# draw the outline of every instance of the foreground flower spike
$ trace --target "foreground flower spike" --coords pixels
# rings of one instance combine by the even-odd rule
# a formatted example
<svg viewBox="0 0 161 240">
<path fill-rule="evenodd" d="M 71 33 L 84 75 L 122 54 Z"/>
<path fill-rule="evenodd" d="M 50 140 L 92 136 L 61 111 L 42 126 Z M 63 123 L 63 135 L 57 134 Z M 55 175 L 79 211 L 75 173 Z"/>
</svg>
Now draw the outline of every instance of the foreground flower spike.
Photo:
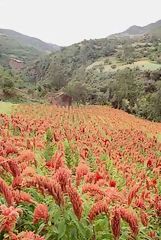
<svg viewBox="0 0 161 240">
<path fill-rule="evenodd" d="M 154 204 L 155 202 L 155 209 L 158 217 L 161 217 L 161 196 L 156 196 L 155 199 Z"/>
<path fill-rule="evenodd" d="M 62 205 L 63 207 L 64 203 L 64 197 L 63 192 L 59 183 L 54 180 L 50 181 L 46 183 L 48 193 L 53 196 L 53 199 L 54 197 L 56 203 L 60 206 Z"/>
<path fill-rule="evenodd" d="M 89 193 L 94 196 L 97 195 L 99 195 L 103 197 L 104 195 L 105 197 L 105 192 L 99 188 L 100 187 L 95 184 L 87 184 L 82 187 L 82 192 L 85 193 Z"/>
<path fill-rule="evenodd" d="M 113 234 L 115 240 L 118 240 L 120 236 L 121 231 L 120 226 L 120 220 L 121 218 L 119 209 L 115 208 L 113 212 L 113 214 L 111 222 L 111 226 Z"/>
<path fill-rule="evenodd" d="M 136 237 L 139 232 L 138 220 L 137 219 L 134 213 L 129 210 L 130 209 L 121 208 L 119 209 L 121 217 L 121 218 L 129 224 L 132 234 Z"/>
<path fill-rule="evenodd" d="M 54 178 L 54 180 L 58 182 L 60 185 L 63 192 L 66 193 L 67 191 L 67 187 L 71 182 L 71 173 L 69 169 L 68 168 L 60 167 L 55 174 L 53 178 Z"/>
<path fill-rule="evenodd" d="M 81 198 L 78 193 L 76 189 L 70 185 L 69 185 L 67 189 L 67 192 L 73 207 L 74 212 L 78 219 L 79 220 L 81 219 L 83 211 L 83 203 Z"/>
<path fill-rule="evenodd" d="M 109 182 L 109 186 L 112 187 L 116 187 L 116 181 L 114 180 L 110 180 Z"/>
<path fill-rule="evenodd" d="M 0 214 L 2 218 L 2 221 L 0 223 L 0 232 L 4 231 L 11 232 L 14 230 L 16 223 L 19 217 L 22 212 L 22 210 L 18 208 L 15 208 L 11 206 L 12 207 L 6 207 L 5 205 L 1 205 L 0 208 Z"/>
<path fill-rule="evenodd" d="M 47 222 L 49 217 L 48 208 L 45 204 L 38 204 L 35 209 L 34 211 L 33 222 L 35 224 L 39 222 L 40 220 L 44 220 L 42 221 Z"/>
<path fill-rule="evenodd" d="M 13 176 L 15 177 L 20 176 L 20 170 L 18 166 L 18 165 L 15 160 L 12 160 L 8 161 L 9 166 Z"/>
<path fill-rule="evenodd" d="M 98 215 L 103 214 L 108 214 L 109 208 L 106 202 L 104 201 L 98 201 L 98 202 L 94 204 L 90 211 L 88 215 L 89 221 L 92 222 Z"/>
<path fill-rule="evenodd" d="M 146 228 L 148 226 L 148 222 L 149 222 L 148 218 L 148 214 L 143 210 L 140 210 L 140 218 L 142 223 Z"/>
<path fill-rule="evenodd" d="M 76 185 L 79 186 L 81 181 L 85 175 L 87 175 L 89 171 L 89 168 L 87 164 L 81 163 L 80 163 L 76 169 Z"/>
<path fill-rule="evenodd" d="M 22 191 L 16 190 L 14 191 L 13 189 L 12 193 L 14 198 L 14 200 L 16 203 L 17 204 L 22 203 L 20 202 L 25 202 L 33 204 L 36 204 L 36 201 L 33 200 L 29 193 L 24 192 Z"/>
<path fill-rule="evenodd" d="M 133 199 L 136 195 L 139 190 L 140 186 L 140 184 L 136 184 L 131 190 L 129 193 L 128 198 L 128 205 L 130 205 Z"/>
<path fill-rule="evenodd" d="M 60 167 L 64 167 L 63 153 L 59 152 L 61 153 L 56 152 L 52 158 L 46 163 L 46 166 L 50 169 L 51 168 L 52 170 L 52 168 L 56 170 L 60 168 Z"/>
<path fill-rule="evenodd" d="M 14 200 L 12 194 L 12 192 L 10 188 L 2 178 L 0 178 L 0 192 L 3 194 L 6 201 L 9 206 L 13 205 Z"/>
<path fill-rule="evenodd" d="M 26 232 L 22 232 L 17 235 L 17 239 L 11 239 L 14 240 L 45 240 L 45 238 L 40 236 L 39 235 L 34 233 L 30 231 L 28 232 L 27 230 Z"/>
<path fill-rule="evenodd" d="M 30 186 L 37 188 L 45 197 L 45 193 L 49 194 L 49 195 L 53 196 L 53 197 L 55 201 L 58 205 L 64 205 L 64 197 L 60 184 L 53 179 L 52 180 L 46 177 L 37 175 L 37 176 L 31 178 L 27 180 L 25 184 L 28 187 L 32 187 Z"/>
</svg>

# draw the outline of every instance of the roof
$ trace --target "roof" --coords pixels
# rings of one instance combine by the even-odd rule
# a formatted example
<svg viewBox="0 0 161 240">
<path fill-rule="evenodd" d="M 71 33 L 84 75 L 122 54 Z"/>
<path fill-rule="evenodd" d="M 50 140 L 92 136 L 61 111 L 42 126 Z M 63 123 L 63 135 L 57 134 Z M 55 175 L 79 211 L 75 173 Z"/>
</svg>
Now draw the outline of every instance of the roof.
<svg viewBox="0 0 161 240">
<path fill-rule="evenodd" d="M 22 62 L 24 61 L 20 60 L 14 58 L 10 58 L 10 60 L 16 61 L 18 63 L 24 63 Z"/>
</svg>

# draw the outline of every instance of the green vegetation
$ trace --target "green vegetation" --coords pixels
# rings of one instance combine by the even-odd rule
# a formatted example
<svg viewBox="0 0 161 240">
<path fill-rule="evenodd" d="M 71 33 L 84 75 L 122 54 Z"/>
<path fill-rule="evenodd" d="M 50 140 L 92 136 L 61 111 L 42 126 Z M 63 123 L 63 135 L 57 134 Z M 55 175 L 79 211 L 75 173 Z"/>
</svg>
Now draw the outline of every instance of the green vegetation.
<svg viewBox="0 0 161 240">
<path fill-rule="evenodd" d="M 0 114 L 5 114 L 3 113 L 7 114 L 11 114 L 12 109 L 13 105 L 12 103 L 6 102 L 0 102 Z"/>
<path fill-rule="evenodd" d="M 57 50 L 59 50 L 59 46 L 46 43 L 38 39 L 30 37 L 24 35 L 11 30 L 4 29 L 0 29 L 0 65 L 2 65 L 6 67 L 9 67 L 9 59 L 12 57 L 22 60 L 26 64 L 37 59 L 45 54 L 53 52 Z"/>
<path fill-rule="evenodd" d="M 109 104 L 116 108 L 119 108 L 142 117 L 157 121 L 161 121 L 160 111 L 156 110 L 160 105 L 160 100 L 159 95 L 160 91 L 161 69 L 160 55 L 161 51 L 160 42 L 154 38 L 145 36 L 147 37 L 129 38 L 108 38 L 97 40 L 84 41 L 66 48 L 61 49 L 60 51 L 40 59 L 36 62 L 34 66 L 29 67 L 26 72 L 27 73 L 28 81 L 36 86 L 41 86 L 44 91 L 53 93 L 57 91 L 62 90 L 72 96 L 74 101 L 78 103 L 101 104 Z"/>
<path fill-rule="evenodd" d="M 72 96 L 74 102 L 85 104 L 97 104 L 110 105 L 116 108 L 122 109 L 128 112 L 150 120 L 161 121 L 161 111 L 160 113 L 161 100 L 160 96 L 161 90 L 161 45 L 159 37 L 152 33 L 160 30 L 157 29 L 161 28 L 161 21 L 151 24 L 143 28 L 134 26 L 123 33 L 112 36 L 108 38 L 93 40 L 85 40 L 80 43 L 71 45 L 72 46 L 62 48 L 58 51 L 50 54 L 42 54 L 38 53 L 39 57 L 30 58 L 27 65 L 24 69 L 17 73 L 10 70 L 0 70 L 0 77 L 1 91 L 5 97 L 1 99 L 8 99 L 16 102 L 25 101 L 30 102 L 37 101 L 42 102 L 48 100 L 48 96 L 52 96 L 58 91 L 63 91 Z M 16 36 L 16 42 L 24 42 L 27 48 L 32 45 L 38 52 L 41 48 L 36 45 L 35 40 L 27 38 L 11 31 L 7 35 L 12 38 Z M 17 54 L 21 52 L 14 47 L 12 47 Z M 1 53 L 0 59 L 4 58 L 4 53 Z M 7 41 L 4 45 L 9 49 Z M 12 53 L 6 52 L 7 57 Z M 31 58 L 36 59 L 32 62 Z M 3 33 L 0 38 L 4 37 Z M 11 44 L 15 44 L 14 40 Z"/>
</svg>

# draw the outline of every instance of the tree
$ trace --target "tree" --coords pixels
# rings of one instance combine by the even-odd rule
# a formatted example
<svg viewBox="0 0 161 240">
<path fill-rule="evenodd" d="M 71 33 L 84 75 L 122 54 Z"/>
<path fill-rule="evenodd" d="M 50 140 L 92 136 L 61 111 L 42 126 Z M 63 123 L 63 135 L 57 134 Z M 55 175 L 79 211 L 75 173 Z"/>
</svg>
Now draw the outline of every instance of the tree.
<svg viewBox="0 0 161 240">
<path fill-rule="evenodd" d="M 14 95 L 14 81 L 13 83 L 12 79 L 8 78 L 4 78 L 2 86 L 3 92 L 6 96 L 10 96 Z"/>
<path fill-rule="evenodd" d="M 65 86 L 67 81 L 65 71 L 61 64 L 53 62 L 50 66 L 48 70 L 47 76 L 47 80 L 54 89 L 55 87 L 55 90 L 59 90 L 60 89 L 64 86 Z"/>
<path fill-rule="evenodd" d="M 124 45 L 123 50 L 122 59 L 128 63 L 130 64 L 134 62 L 135 56 L 135 51 L 133 46 L 129 44 L 130 45 Z"/>
<path fill-rule="evenodd" d="M 75 82 L 69 82 L 65 89 L 65 92 L 71 96 L 72 96 L 73 100 L 77 102 L 77 103 L 81 103 L 85 104 L 88 96 L 88 91 L 87 86 L 83 83 L 77 81 Z"/>
<path fill-rule="evenodd" d="M 157 91 L 151 94 L 151 96 L 149 106 L 151 114 L 150 114 L 149 118 L 157 121 L 161 121 L 161 81 L 158 81 L 156 85 L 157 85 Z"/>
<path fill-rule="evenodd" d="M 125 111 L 127 108 L 132 112 L 136 102 L 137 102 L 138 97 L 142 95 L 144 91 L 143 84 L 141 81 L 136 78 L 135 70 L 132 70 L 127 68 L 127 69 L 120 71 L 118 71 L 116 75 L 116 79 L 109 84 L 110 96 L 111 101 L 114 107 L 119 108 L 123 108 Z"/>
<path fill-rule="evenodd" d="M 4 68 L 0 68 L 0 87 L 1 87 L 3 92 L 5 96 L 10 96 L 14 95 L 14 86 L 15 86 L 14 82 L 16 81 L 16 77 L 14 76 L 13 75 L 10 71 L 5 70 Z"/>
</svg>

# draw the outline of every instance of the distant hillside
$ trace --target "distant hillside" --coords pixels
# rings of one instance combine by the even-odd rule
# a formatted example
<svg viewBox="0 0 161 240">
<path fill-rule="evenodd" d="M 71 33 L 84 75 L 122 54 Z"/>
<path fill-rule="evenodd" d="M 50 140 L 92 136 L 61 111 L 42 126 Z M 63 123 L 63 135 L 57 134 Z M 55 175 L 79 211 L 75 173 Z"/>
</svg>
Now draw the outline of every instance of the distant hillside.
<svg viewBox="0 0 161 240">
<path fill-rule="evenodd" d="M 12 30 L 4 29 L 0 29 L 0 34 L 6 35 L 7 36 L 15 40 L 22 45 L 29 46 L 27 47 L 32 47 L 40 51 L 44 52 L 44 51 L 48 52 L 52 52 L 56 50 L 58 50 L 61 48 L 57 45 L 53 44 L 44 42 L 39 39 L 33 37 L 27 36 L 25 35 Z"/>
<path fill-rule="evenodd" d="M 118 108 L 145 118 L 157 121 L 161 121 L 161 42 L 161 21 L 150 24 L 144 27 L 132 26 L 125 32 L 108 37 L 100 39 L 86 40 L 67 47 L 61 47 L 59 51 L 49 50 L 51 46 L 47 44 L 46 48 L 40 44 L 41 40 L 36 40 L 11 31 L 8 34 L 0 32 L 0 65 L 2 65 L 2 61 L 9 62 L 10 69 L 2 68 L 0 75 L 1 86 L 0 87 L 1 92 L 0 95 L 2 100 L 9 99 L 15 102 L 26 101 L 48 101 L 49 97 L 58 92 L 64 92 L 70 95 L 75 102 L 85 104 L 109 104 L 115 108 Z"/>
<path fill-rule="evenodd" d="M 135 25 L 130 27 L 125 31 L 117 34 L 113 34 L 112 36 L 118 37 L 131 36 L 135 36 L 147 34 L 151 36 L 153 36 L 161 38 L 161 20 L 158 21 L 154 23 L 152 23 L 142 27 L 140 26 Z"/>
<path fill-rule="evenodd" d="M 48 54 L 56 51 L 60 49 L 60 47 L 56 45 L 52 44 L 46 43 L 38 39 L 24 35 L 20 33 L 10 30 L 4 29 L 0 29 L 0 65 L 7 66 L 10 58 L 15 58 L 24 61 L 26 64 L 28 61 L 32 61 L 45 54 Z"/>
</svg>

